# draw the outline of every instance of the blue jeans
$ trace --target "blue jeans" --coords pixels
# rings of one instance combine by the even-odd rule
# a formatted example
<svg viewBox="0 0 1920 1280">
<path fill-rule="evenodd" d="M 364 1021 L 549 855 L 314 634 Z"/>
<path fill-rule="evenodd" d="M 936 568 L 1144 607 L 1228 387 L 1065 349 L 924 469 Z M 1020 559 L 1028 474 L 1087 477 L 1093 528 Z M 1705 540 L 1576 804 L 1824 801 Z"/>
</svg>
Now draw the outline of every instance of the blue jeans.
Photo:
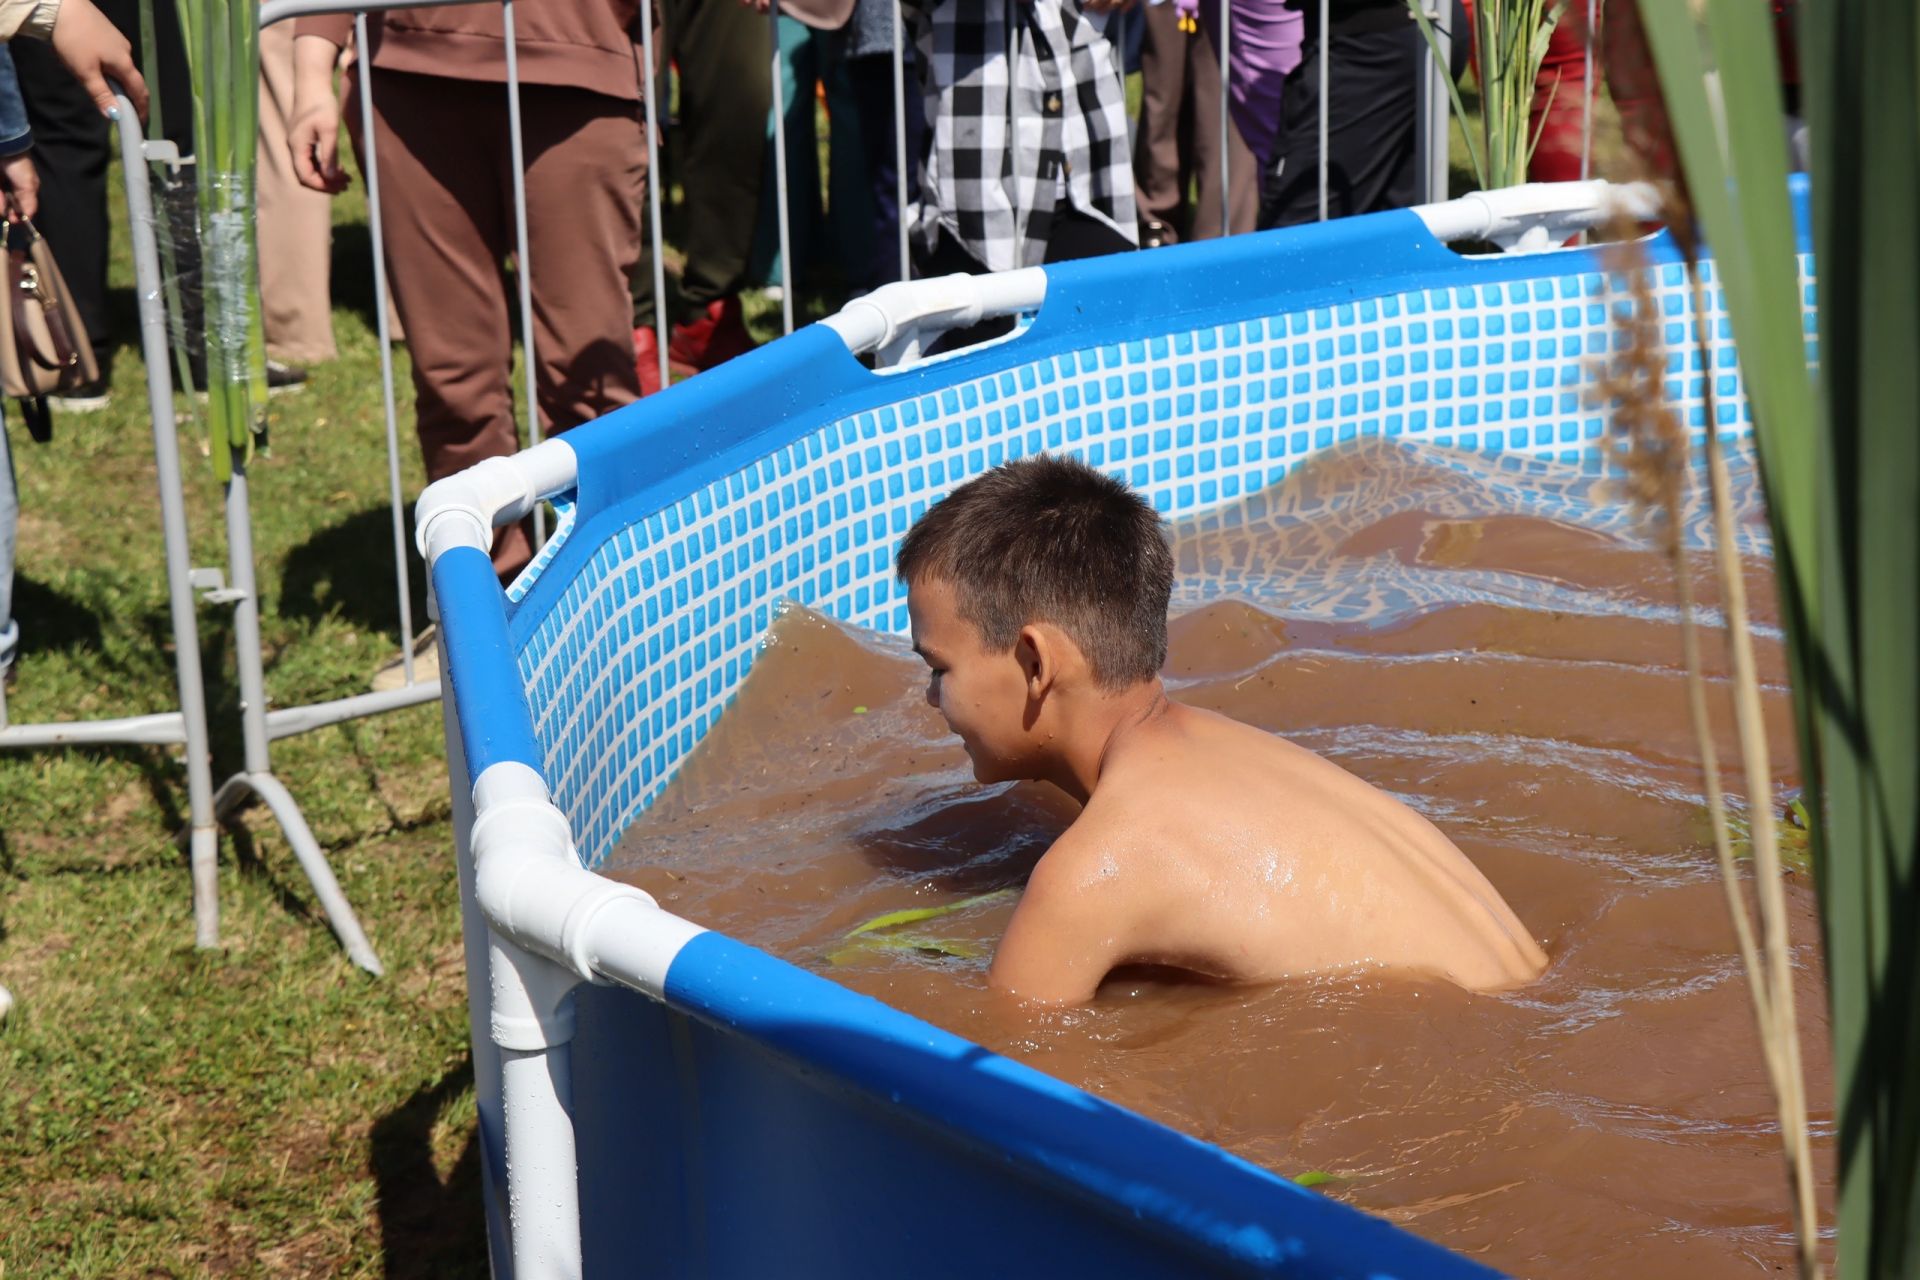
<svg viewBox="0 0 1920 1280">
<path fill-rule="evenodd" d="M 0 423 L 0 675 L 11 666 L 18 640 L 18 627 L 11 614 L 18 502 L 15 476 L 5 426 Z"/>
</svg>

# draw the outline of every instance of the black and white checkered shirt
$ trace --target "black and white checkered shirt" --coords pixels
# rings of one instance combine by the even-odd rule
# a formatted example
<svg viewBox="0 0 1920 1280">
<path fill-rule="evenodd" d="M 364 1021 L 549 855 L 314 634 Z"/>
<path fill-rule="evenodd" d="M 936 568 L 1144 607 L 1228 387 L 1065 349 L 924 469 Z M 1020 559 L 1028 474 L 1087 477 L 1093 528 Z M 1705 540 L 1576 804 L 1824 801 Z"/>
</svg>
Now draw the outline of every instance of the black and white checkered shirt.
<svg viewBox="0 0 1920 1280">
<path fill-rule="evenodd" d="M 1080 0 L 902 0 L 928 77 L 924 97 L 934 145 L 924 172 L 917 232 L 926 251 L 935 250 L 941 227 L 991 271 L 1041 264 L 1056 203 L 1063 200 L 1137 243 L 1137 226 L 1123 80 L 1115 51 L 1098 24 L 1080 11 Z"/>
</svg>

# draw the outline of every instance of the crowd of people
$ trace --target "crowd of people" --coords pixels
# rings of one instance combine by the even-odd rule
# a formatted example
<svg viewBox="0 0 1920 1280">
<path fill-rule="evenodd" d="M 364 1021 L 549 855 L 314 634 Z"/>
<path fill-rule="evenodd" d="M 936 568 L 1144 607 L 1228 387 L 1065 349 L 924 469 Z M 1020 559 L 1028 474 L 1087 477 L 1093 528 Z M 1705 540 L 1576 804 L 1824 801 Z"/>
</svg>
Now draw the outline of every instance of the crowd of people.
<svg viewBox="0 0 1920 1280">
<path fill-rule="evenodd" d="M 751 349 L 740 295 L 778 280 L 770 63 L 776 34 L 786 82 L 782 132 L 793 175 L 789 274 L 857 294 L 898 278 L 903 221 L 914 275 L 996 271 L 1309 221 L 1319 217 L 1320 45 L 1328 61 L 1327 212 L 1336 218 L 1416 201 L 1418 96 L 1428 47 L 1404 0 L 1331 0 L 1323 31 L 1318 0 L 1216 0 L 782 0 L 779 25 L 764 17 L 767 0 L 656 0 L 654 40 L 643 39 L 639 0 L 531 0 L 515 6 L 537 399 L 544 432 L 560 432 L 660 389 L 655 309 L 665 307 L 672 376 L 695 376 Z M 368 48 L 356 49 L 349 16 L 304 17 L 263 31 L 257 194 L 260 296 L 273 387 L 298 386 L 307 367 L 333 358 L 329 196 L 346 189 L 340 130 L 365 160 L 358 94 L 370 88 L 394 333 L 410 350 L 417 432 L 429 481 L 519 447 L 512 387 L 515 234 L 503 9 L 491 1 L 370 14 Z M 54 397 L 69 412 L 105 404 L 116 335 L 106 305 L 110 77 L 145 110 L 145 73 L 175 105 L 191 93 L 173 4 L 154 4 L 156 67 L 135 65 L 136 0 L 0 0 L 0 35 L 40 36 L 0 47 L 0 175 L 11 219 L 44 211 L 43 227 L 99 356 L 101 380 Z M 667 136 L 679 202 L 677 287 L 655 299 L 648 230 L 647 128 Z M 1536 166 L 1561 177 L 1587 95 L 1564 92 L 1565 56 L 1543 73 L 1539 109 L 1553 113 Z M 11 662 L 12 458 L 0 486 L 0 669 Z M 493 560 L 504 581 L 532 554 L 526 529 L 500 533 Z M 177 225 L 193 225 L 191 181 L 160 183 Z M 814 130 L 817 100 L 825 100 L 831 133 L 824 200 Z M 174 105 L 163 122 L 183 155 L 192 154 L 191 112 Z M 907 129 L 908 205 L 899 208 L 895 113 Z M 905 102 L 895 102 L 892 54 L 898 20 L 907 60 Z M 1453 0 L 1455 74 L 1466 67 L 1468 22 Z M 644 49 L 659 59 L 653 82 L 674 111 L 650 109 Z M 198 289 L 185 293 L 188 349 L 198 348 Z M 1137 119 L 1127 109 L 1126 77 L 1137 69 L 1143 86 Z M 1223 142 L 1219 116 L 1223 72 L 1232 122 Z M 194 276 L 191 237 L 181 238 L 183 282 Z M 1224 69 L 1217 51 L 1223 19 L 1232 30 Z"/>
</svg>

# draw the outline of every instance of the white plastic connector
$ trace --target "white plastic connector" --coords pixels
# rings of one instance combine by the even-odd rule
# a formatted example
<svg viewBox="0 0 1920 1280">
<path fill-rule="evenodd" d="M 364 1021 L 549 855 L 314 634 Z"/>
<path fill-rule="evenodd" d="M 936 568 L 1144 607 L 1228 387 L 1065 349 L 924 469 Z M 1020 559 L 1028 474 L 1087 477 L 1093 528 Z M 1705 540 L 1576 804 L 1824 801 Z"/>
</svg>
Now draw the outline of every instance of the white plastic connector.
<svg viewBox="0 0 1920 1280">
<path fill-rule="evenodd" d="M 429 566 L 453 546 L 469 546 L 486 552 L 491 547 L 493 528 L 514 522 L 529 514 L 540 500 L 570 490 L 577 480 L 578 458 L 563 438 L 553 438 L 511 457 L 486 459 L 473 467 L 429 485 L 416 504 L 416 545 Z"/>
<path fill-rule="evenodd" d="M 820 321 L 840 336 L 852 354 L 880 351 L 884 357 L 916 354 L 921 339 L 950 329 L 968 326 L 987 318 L 1032 312 L 1040 307 L 1046 295 L 1046 274 L 1040 267 L 982 275 L 961 274 L 886 285 L 846 305 L 841 311 Z"/>
<path fill-rule="evenodd" d="M 1510 251 L 1535 252 L 1558 247 L 1573 235 L 1599 227 L 1622 215 L 1642 222 L 1660 217 L 1658 190 L 1646 183 L 1614 184 L 1601 179 L 1567 183 L 1531 184 L 1471 194 L 1453 200 L 1412 209 L 1442 243 L 1470 240 L 1488 241 Z"/>
<path fill-rule="evenodd" d="M 475 869 L 475 900 L 500 942 L 555 963 L 567 976 L 557 994 L 547 986 L 534 986 L 529 998 L 556 1007 L 576 982 L 613 980 L 660 997 L 668 969 L 682 945 L 705 930 L 661 909 L 645 891 L 597 875 L 580 867 L 564 815 L 552 804 L 539 773 L 522 763 L 504 762 L 488 767 L 473 788 L 476 815 L 470 837 Z M 508 1033 L 520 1042 L 535 1035 L 516 1020 L 564 1016 L 547 1012 L 528 1013 L 516 1008 L 510 1012 Z M 501 1027 L 499 973 L 496 966 L 495 1024 Z M 552 1036 L 561 1028 L 556 1022 L 539 1033 Z"/>
</svg>

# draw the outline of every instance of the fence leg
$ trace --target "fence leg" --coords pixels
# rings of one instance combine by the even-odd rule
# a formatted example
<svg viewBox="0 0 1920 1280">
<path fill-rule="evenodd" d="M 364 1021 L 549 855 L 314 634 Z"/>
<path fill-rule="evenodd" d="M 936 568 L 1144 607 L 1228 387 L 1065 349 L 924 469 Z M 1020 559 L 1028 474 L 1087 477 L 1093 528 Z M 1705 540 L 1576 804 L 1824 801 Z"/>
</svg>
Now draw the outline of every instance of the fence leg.
<svg viewBox="0 0 1920 1280">
<path fill-rule="evenodd" d="M 780 17 L 779 0 L 771 0 L 769 7 L 771 58 L 771 121 L 776 162 L 776 204 L 781 262 L 783 333 L 793 333 L 794 278 L 789 225 L 789 184 L 786 149 L 784 83 L 779 25 Z M 811 111 L 811 98 L 807 98 L 807 109 Z"/>
<path fill-rule="evenodd" d="M 1231 13 L 1233 0 L 1219 0 L 1219 25 L 1220 47 L 1218 51 L 1220 86 L 1219 115 L 1219 154 L 1220 158 L 1221 234 L 1223 238 L 1233 234 L 1231 219 L 1232 202 L 1231 185 L 1232 125 L 1230 111 L 1230 83 Z"/>
<path fill-rule="evenodd" d="M 912 278 L 907 208 L 909 200 L 908 173 L 908 148 L 904 75 L 904 19 L 899 0 L 892 5 L 892 82 L 893 86 L 896 159 L 896 223 L 900 269 L 899 279 L 904 282 Z"/>
<path fill-rule="evenodd" d="M 537 396 L 538 384 L 525 186 L 525 168 L 514 0 L 502 0 L 504 47 L 508 84 L 510 150 L 516 235 L 516 276 L 521 325 L 525 402 L 528 425 L 529 446 L 540 444 L 542 437 Z M 535 550 L 546 541 L 545 505 L 536 504 L 533 514 Z"/>
<path fill-rule="evenodd" d="M 259 605 L 251 537 L 246 461 L 236 456 L 227 488 L 226 513 L 231 588 L 234 594 L 235 651 L 240 689 L 245 768 L 225 781 L 215 801 L 215 812 L 229 811 L 249 791 L 266 802 L 283 831 L 339 939 L 354 963 L 378 977 L 384 971 L 294 798 L 271 771 L 259 623 Z"/>
<path fill-rule="evenodd" d="M 658 131 L 665 125 L 666 113 L 658 91 L 653 33 L 653 0 L 641 0 L 641 20 L 644 66 L 643 81 L 649 212 L 650 256 L 658 378 L 663 390 L 672 384 L 669 354 L 670 341 L 664 273 L 661 189 L 664 177 L 659 168 Z"/>
<path fill-rule="evenodd" d="M 371 100 L 372 78 L 370 71 L 359 76 L 360 110 L 366 160 L 365 179 L 375 287 L 376 332 L 379 346 L 389 479 L 392 533 L 400 628 L 402 672 L 406 686 L 415 684 L 414 654 L 415 640 L 410 595 L 409 549 L 405 533 L 401 470 L 398 449 L 397 414 L 389 316 L 390 294 L 385 270 L 376 128 Z M 364 50 L 371 48 L 365 12 L 355 15 L 356 48 Z"/>
<path fill-rule="evenodd" d="M 175 648 L 175 674 L 183 721 L 189 798 L 188 842 L 197 947 L 216 947 L 219 940 L 217 847 L 209 739 L 176 426 L 160 262 L 155 236 L 146 146 L 129 100 L 118 98 L 118 132 L 137 284 L 136 295 L 149 402 L 168 581 L 169 608 Z"/>
<path fill-rule="evenodd" d="M 1451 74 L 1452 12 L 1448 0 L 1440 0 L 1427 11 L 1435 43 L 1430 56 L 1424 61 L 1418 128 L 1423 171 L 1425 175 L 1425 203 L 1439 203 L 1449 198 L 1450 173 L 1449 144 L 1450 98 L 1447 81 Z"/>
<path fill-rule="evenodd" d="M 1319 80 L 1317 177 L 1318 181 L 1318 220 L 1324 222 L 1329 216 L 1328 178 L 1329 160 L 1327 152 L 1329 140 L 1329 63 L 1330 25 L 1329 0 L 1319 0 L 1318 69 Z"/>
</svg>

